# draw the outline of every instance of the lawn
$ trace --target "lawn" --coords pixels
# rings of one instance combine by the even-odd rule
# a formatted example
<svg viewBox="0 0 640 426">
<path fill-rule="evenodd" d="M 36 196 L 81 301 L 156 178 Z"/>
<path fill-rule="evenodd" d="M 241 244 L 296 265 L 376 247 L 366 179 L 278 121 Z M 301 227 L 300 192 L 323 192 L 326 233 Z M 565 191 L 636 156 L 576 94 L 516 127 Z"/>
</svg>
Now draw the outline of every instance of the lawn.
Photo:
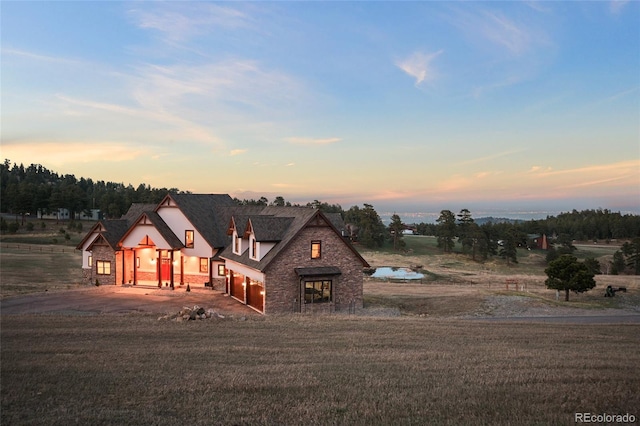
<svg viewBox="0 0 640 426">
<path fill-rule="evenodd" d="M 331 317 L 297 316 L 181 323 L 158 321 L 155 317 L 133 315 L 80 317 L 60 316 L 2 316 L 1 366 L 2 388 L 0 424 L 155 424 L 160 425 L 207 424 L 354 424 L 358 425 L 419 424 L 574 424 L 574 412 L 640 414 L 640 352 L 637 345 L 640 326 L 519 324 L 411 318 Z"/>
</svg>

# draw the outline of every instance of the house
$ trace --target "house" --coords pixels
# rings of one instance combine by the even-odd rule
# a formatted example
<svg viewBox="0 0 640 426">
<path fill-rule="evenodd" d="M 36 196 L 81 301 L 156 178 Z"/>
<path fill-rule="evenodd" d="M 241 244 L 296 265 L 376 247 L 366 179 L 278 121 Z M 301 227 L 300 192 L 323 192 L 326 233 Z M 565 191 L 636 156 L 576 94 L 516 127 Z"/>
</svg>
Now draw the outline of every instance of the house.
<svg viewBox="0 0 640 426">
<path fill-rule="evenodd" d="M 536 249 L 544 250 L 548 250 L 549 246 L 547 238 L 545 234 L 539 235 L 540 234 L 535 234 L 533 235 L 529 235 L 528 237 L 531 242 L 531 248 Z"/>
<path fill-rule="evenodd" d="M 320 211 L 312 208 L 290 207 L 264 207 L 256 214 L 235 214 L 230 218 L 228 232 L 232 240 L 219 257 L 224 259 L 227 272 L 227 285 L 225 291 L 234 298 L 260 312 L 267 313 L 306 312 L 329 312 L 361 308 L 363 304 L 362 284 L 363 280 L 363 268 L 369 266 L 342 233 L 335 216 L 331 219 Z"/>
<path fill-rule="evenodd" d="M 224 291 L 238 301 L 262 313 L 307 312 L 329 312 L 362 307 L 363 268 L 369 265 L 343 236 L 345 227 L 339 215 L 327 215 L 313 208 L 291 207 L 237 206 L 227 194 L 168 194 L 158 205 L 134 204 L 121 219 L 100 221 L 90 230 L 77 247 L 83 254 L 83 278 L 87 283 L 146 285 L 170 288 L 178 286 L 208 286 Z"/>
<path fill-rule="evenodd" d="M 213 283 L 217 281 L 222 285 L 225 279 L 224 266 L 222 260 L 214 260 L 215 255 L 225 247 L 227 240 L 225 224 L 220 215 L 223 208 L 236 205 L 228 194 L 169 194 L 157 205 L 133 205 L 124 217 L 118 220 L 99 221 L 87 234 L 77 247 L 83 254 L 83 278 L 93 284 L 97 279 L 101 284 L 141 284 L 173 287 L 177 285 Z"/>
</svg>

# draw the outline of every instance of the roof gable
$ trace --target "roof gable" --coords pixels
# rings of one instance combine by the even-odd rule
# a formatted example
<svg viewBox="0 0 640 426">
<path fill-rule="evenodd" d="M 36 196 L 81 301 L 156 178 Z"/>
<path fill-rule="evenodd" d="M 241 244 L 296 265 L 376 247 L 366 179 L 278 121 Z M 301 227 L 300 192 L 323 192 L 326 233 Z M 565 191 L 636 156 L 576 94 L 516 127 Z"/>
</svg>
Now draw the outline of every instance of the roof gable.
<svg viewBox="0 0 640 426">
<path fill-rule="evenodd" d="M 212 248 L 220 248 L 227 246 L 227 239 L 228 219 L 225 220 L 224 210 L 229 207 L 238 206 L 228 194 L 177 194 L 168 194 L 158 206 L 155 212 L 164 207 L 177 207 L 187 219 L 207 242 Z"/>
<path fill-rule="evenodd" d="M 242 229 L 240 223 L 245 223 L 242 235 L 247 231 L 247 223 L 251 225 L 257 240 L 261 242 L 260 237 L 265 238 L 261 241 L 274 241 L 278 243 L 259 261 L 249 259 L 247 252 L 240 256 L 234 254 L 229 246 L 220 256 L 236 260 L 253 268 L 264 271 L 273 260 L 278 257 L 293 239 L 297 237 L 300 232 L 308 226 L 328 226 L 356 256 L 362 263 L 364 267 L 369 265 L 351 244 L 342 237 L 341 232 L 337 230 L 333 223 L 320 211 L 312 208 L 302 207 L 287 207 L 269 206 L 262 208 L 259 215 L 249 215 L 245 221 L 239 215 L 232 218 L 237 230 Z"/>
</svg>

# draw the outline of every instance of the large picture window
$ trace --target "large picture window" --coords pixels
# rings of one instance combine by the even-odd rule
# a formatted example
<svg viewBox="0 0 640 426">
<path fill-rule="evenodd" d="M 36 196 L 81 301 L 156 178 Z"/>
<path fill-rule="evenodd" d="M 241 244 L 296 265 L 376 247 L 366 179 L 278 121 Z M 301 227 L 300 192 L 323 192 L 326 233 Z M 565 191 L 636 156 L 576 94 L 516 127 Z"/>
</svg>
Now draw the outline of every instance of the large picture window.
<svg viewBox="0 0 640 426">
<path fill-rule="evenodd" d="M 332 280 L 320 280 L 316 281 L 305 281 L 305 293 L 304 297 L 305 303 L 328 303 L 332 301 Z"/>
<path fill-rule="evenodd" d="M 319 241 L 312 241 L 311 244 L 311 258 L 313 259 L 317 259 L 321 258 L 321 242 Z"/>
<path fill-rule="evenodd" d="M 99 275 L 110 275 L 111 273 L 111 262 L 109 261 L 96 261 L 96 273 Z"/>
<path fill-rule="evenodd" d="M 194 246 L 194 231 L 192 230 L 186 230 L 185 233 L 185 247 L 188 248 L 193 248 Z"/>
</svg>

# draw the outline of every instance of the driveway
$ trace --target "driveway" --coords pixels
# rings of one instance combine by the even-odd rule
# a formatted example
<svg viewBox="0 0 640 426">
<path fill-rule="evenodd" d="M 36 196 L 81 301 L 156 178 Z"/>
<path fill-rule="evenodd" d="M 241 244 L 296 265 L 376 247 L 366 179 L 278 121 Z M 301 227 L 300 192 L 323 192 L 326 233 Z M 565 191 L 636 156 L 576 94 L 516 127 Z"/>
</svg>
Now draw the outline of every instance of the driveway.
<svg viewBox="0 0 640 426">
<path fill-rule="evenodd" d="M 26 314 L 51 314 L 92 315 L 106 313 L 128 313 L 135 312 L 144 313 L 165 314 L 176 313 L 184 307 L 191 307 L 197 305 L 206 309 L 211 308 L 221 314 L 231 316 L 261 316 L 257 312 L 217 290 L 205 289 L 193 289 L 188 293 L 183 287 L 172 290 L 168 288 L 105 286 L 41 293 L 10 297 L 0 301 L 0 311 L 1 315 Z"/>
</svg>

